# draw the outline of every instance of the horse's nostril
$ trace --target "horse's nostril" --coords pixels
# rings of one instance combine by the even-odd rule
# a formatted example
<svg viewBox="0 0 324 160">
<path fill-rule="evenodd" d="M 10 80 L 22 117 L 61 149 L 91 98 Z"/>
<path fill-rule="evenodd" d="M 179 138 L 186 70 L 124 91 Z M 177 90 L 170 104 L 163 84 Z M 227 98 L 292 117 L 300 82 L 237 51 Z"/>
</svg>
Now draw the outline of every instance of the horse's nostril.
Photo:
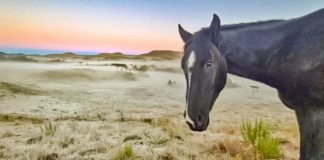
<svg viewBox="0 0 324 160">
<path fill-rule="evenodd" d="M 198 128 L 202 128 L 204 125 L 204 119 L 203 115 L 199 114 L 197 118 L 197 126 Z"/>
<path fill-rule="evenodd" d="M 202 115 L 198 115 L 198 119 L 196 120 L 201 121 L 203 120 L 203 116 Z"/>
</svg>

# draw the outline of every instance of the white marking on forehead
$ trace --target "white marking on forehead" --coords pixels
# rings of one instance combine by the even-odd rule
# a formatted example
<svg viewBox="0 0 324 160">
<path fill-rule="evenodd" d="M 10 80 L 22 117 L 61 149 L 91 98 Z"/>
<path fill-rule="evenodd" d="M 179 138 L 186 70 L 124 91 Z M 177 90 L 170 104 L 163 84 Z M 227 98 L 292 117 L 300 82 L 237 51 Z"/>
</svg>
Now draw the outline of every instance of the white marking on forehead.
<svg viewBox="0 0 324 160">
<path fill-rule="evenodd" d="M 193 50 L 190 54 L 188 59 L 187 60 L 187 65 L 188 69 L 192 67 L 193 67 L 194 64 L 196 60 L 196 55 L 194 51 Z"/>
<path fill-rule="evenodd" d="M 187 67 L 188 71 L 187 69 L 188 79 L 188 94 L 187 92 L 188 96 L 190 91 L 191 77 L 192 73 L 191 72 L 191 67 L 192 69 L 194 65 L 196 60 L 196 55 L 194 51 L 193 50 L 190 54 L 188 59 L 187 60 Z M 195 125 L 192 119 L 189 117 L 188 112 L 188 102 L 189 96 L 187 99 L 186 111 L 185 111 L 186 113 L 185 118 L 186 122 L 190 123 L 194 128 Z"/>
</svg>

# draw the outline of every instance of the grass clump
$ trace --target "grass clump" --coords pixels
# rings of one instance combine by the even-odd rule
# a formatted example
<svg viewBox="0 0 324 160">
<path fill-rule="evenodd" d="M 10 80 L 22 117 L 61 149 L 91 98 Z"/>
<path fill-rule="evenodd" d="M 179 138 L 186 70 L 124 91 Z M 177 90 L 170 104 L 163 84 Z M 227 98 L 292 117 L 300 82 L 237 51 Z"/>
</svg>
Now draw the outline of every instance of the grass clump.
<svg viewBox="0 0 324 160">
<path fill-rule="evenodd" d="M 48 119 L 47 123 L 46 123 L 42 126 L 40 126 L 41 131 L 44 135 L 49 136 L 54 136 L 54 135 L 56 132 L 56 125 L 52 124 Z"/>
<path fill-rule="evenodd" d="M 128 160 L 133 159 L 134 155 L 132 145 L 128 144 L 127 144 L 117 152 L 117 154 L 111 159 L 114 160 Z"/>
<path fill-rule="evenodd" d="M 26 87 L 24 87 L 24 86 L 11 83 L 4 82 L 0 82 L 0 91 L 5 91 L 15 94 L 33 95 L 38 95 L 43 92 L 38 90 Z"/>
<path fill-rule="evenodd" d="M 34 124 L 39 124 L 43 123 L 43 119 L 36 117 L 30 117 L 25 115 L 13 114 L 0 114 L 0 121 L 9 122 L 16 122 L 14 123 L 21 122 L 29 121 L 32 122 Z"/>
<path fill-rule="evenodd" d="M 251 122 L 243 120 L 241 127 L 241 133 L 246 143 L 253 145 L 252 146 L 256 152 L 257 156 L 255 157 L 259 157 L 262 159 L 269 159 L 280 158 L 282 154 L 281 155 L 281 150 L 279 145 L 279 141 L 275 138 L 272 137 L 271 132 L 272 128 L 271 125 L 266 123 L 261 120 L 257 120 L 253 125 Z"/>
</svg>

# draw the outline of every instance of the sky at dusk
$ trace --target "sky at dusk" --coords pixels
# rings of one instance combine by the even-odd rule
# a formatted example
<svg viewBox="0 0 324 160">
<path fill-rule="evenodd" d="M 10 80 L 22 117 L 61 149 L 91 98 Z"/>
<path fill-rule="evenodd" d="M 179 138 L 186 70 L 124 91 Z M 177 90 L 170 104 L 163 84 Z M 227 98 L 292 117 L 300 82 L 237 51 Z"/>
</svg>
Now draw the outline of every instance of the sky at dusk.
<svg viewBox="0 0 324 160">
<path fill-rule="evenodd" d="M 177 50 L 182 50 L 183 43 L 178 34 L 177 23 L 182 24 L 185 29 L 192 32 L 209 25 L 212 18 L 213 13 L 218 14 L 223 24 L 228 24 L 253 21 L 275 19 L 287 19 L 301 16 L 309 13 L 324 7 L 324 0 L 251 0 L 247 2 L 239 0 L 207 0 L 203 1 L 195 0 L 0 0 L 0 51 L 15 53 L 44 54 L 70 51 L 82 54 L 90 54 L 106 52 L 121 52 L 129 54 L 143 53 L 152 50 L 162 49 Z"/>
</svg>

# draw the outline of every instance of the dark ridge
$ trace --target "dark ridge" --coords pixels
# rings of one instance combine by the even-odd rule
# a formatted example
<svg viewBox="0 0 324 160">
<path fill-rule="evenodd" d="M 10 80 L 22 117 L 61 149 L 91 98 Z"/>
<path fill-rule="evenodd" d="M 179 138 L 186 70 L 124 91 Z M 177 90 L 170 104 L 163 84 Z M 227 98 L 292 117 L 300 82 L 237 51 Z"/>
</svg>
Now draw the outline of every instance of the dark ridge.
<svg viewBox="0 0 324 160">
<path fill-rule="evenodd" d="M 80 57 L 76 54 L 71 52 L 65 52 L 61 54 L 49 54 L 45 56 L 51 57 L 55 57 L 56 59 L 56 57 L 67 58 L 73 58 Z"/>
<path fill-rule="evenodd" d="M 115 52 L 113 53 L 103 53 L 97 54 L 100 56 L 109 54 L 112 55 L 121 55 L 119 56 L 125 55 L 123 53 L 119 52 Z"/>
<path fill-rule="evenodd" d="M 75 56 L 76 54 L 72 52 L 64 52 L 63 55 L 71 55 Z"/>
<path fill-rule="evenodd" d="M 177 51 L 167 50 L 154 50 L 152 51 L 151 51 L 147 53 L 139 55 L 136 56 L 135 59 L 144 59 L 161 60 L 169 60 L 176 59 L 180 57 L 181 57 L 182 53 Z"/>
</svg>

